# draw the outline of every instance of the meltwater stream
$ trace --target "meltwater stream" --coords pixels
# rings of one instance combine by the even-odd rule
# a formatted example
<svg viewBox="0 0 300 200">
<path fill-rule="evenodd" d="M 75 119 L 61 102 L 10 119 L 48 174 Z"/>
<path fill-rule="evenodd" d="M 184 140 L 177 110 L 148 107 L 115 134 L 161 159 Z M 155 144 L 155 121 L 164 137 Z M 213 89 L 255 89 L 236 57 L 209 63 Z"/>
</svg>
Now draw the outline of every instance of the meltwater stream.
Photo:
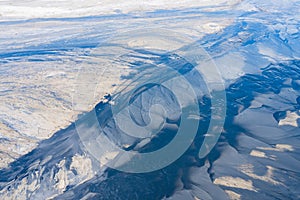
<svg viewBox="0 0 300 200">
<path fill-rule="evenodd" d="M 1 65 L 1 101 L 10 103 L 1 105 L 0 156 L 7 164 L 0 169 L 0 199 L 188 199 L 299 199 L 300 169 L 299 121 L 300 117 L 300 67 L 299 28 L 300 20 L 298 12 L 299 2 L 294 0 L 286 3 L 253 1 L 245 1 L 227 8 L 220 6 L 189 8 L 175 11 L 161 10 L 139 14 L 135 13 L 71 18 L 42 18 L 26 20 L 0 21 L 1 28 L 8 26 L 20 31 L 21 36 L 14 35 L 14 42 L 6 42 L 8 36 L 2 33 L 0 61 Z M 106 138 L 120 149 L 145 153 L 158 150 L 171 143 L 182 124 L 183 118 L 199 125 L 196 134 L 188 147 L 178 159 L 164 167 L 151 172 L 141 173 L 124 172 L 104 165 L 115 157 L 113 153 L 100 158 L 91 153 L 81 135 L 94 129 L 90 115 L 95 116 Z M 226 88 L 226 113 L 224 129 L 213 149 L 203 157 L 198 156 L 211 121 L 214 108 L 205 77 L 195 71 L 196 64 L 176 52 L 183 46 L 196 45 L 204 48 L 218 66 Z M 149 135 L 144 139 L 134 132 L 128 135 L 116 125 L 113 108 L 116 99 L 130 93 L 129 119 L 143 128 L 151 122 L 151 105 L 161 105 L 154 108 L 159 129 L 155 135 Z M 82 101 L 76 112 L 78 119 L 65 118 L 61 113 L 69 115 L 72 105 L 68 83 L 80 82 L 81 89 L 89 90 L 84 81 L 82 66 L 90 69 L 89 77 L 103 77 L 101 89 L 115 84 L 119 88 L 107 94 L 99 89 L 95 96 L 87 96 L 89 102 Z M 181 103 L 169 88 L 149 80 L 168 80 L 174 71 L 185 78 L 195 90 L 200 115 L 189 111 L 187 116 L 182 116 Z M 152 29 L 170 31 L 168 39 L 157 42 L 145 37 L 143 42 L 134 40 L 125 44 L 126 38 L 111 39 L 111 35 L 117 35 L 124 30 L 133 32 L 146 23 Z M 19 95 L 20 101 L 32 106 L 29 110 L 14 102 Z M 54 134 L 46 131 L 61 123 Z M 158 49 L 148 48 L 147 40 Z M 104 72 L 98 70 L 99 66 L 107 68 Z M 175 36 L 190 37 L 187 41 Z M 113 44 L 106 45 L 109 37 Z M 80 129 L 79 124 L 85 124 L 84 129 Z M 95 104 L 90 98 L 98 98 Z M 41 110 L 49 106 L 45 113 Z M 132 83 L 138 87 L 130 88 Z M 39 123 L 45 124 L 38 129 Z M 107 67 L 107 61 L 113 63 Z M 186 90 L 182 95 L 190 94 Z M 20 114 L 11 110 L 20 110 Z M 129 162 L 129 158 L 121 164 Z"/>
</svg>

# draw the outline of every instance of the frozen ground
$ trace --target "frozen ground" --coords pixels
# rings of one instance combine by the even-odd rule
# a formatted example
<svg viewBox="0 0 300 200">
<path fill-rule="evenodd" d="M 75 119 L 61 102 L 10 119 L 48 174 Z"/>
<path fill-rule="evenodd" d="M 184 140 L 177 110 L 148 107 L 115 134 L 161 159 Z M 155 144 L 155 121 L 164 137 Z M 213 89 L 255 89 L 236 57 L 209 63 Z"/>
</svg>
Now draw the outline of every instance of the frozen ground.
<svg viewBox="0 0 300 200">
<path fill-rule="evenodd" d="M 132 70 L 127 67 L 121 65 L 116 68 L 107 67 L 107 57 L 102 60 L 92 55 L 97 53 L 97 47 L 105 40 L 112 37 L 120 32 L 132 31 L 136 28 L 142 29 L 144 23 L 148 24 L 148 28 L 166 28 L 181 33 L 180 37 L 191 38 L 195 37 L 199 38 L 206 34 L 220 31 L 234 19 L 231 15 L 226 18 L 204 16 L 201 21 L 195 20 L 203 14 L 195 12 L 183 15 L 184 10 L 178 13 L 172 12 L 166 15 L 162 12 L 145 13 L 142 11 L 128 15 L 118 14 L 106 16 L 100 10 L 97 17 L 80 17 L 86 15 L 90 12 L 76 13 L 76 18 L 46 18 L 45 12 L 37 13 L 37 17 L 41 17 L 46 19 L 35 19 L 24 21 L 13 19 L 2 21 L 0 27 L 1 31 L 0 36 L 1 43 L 0 47 L 1 57 L 1 108 L 0 112 L 1 118 L 0 122 L 1 132 L 4 141 L 1 147 L 1 166 L 3 167 L 16 158 L 32 150 L 41 139 L 48 138 L 58 130 L 70 124 L 80 112 L 91 110 L 98 101 L 107 93 L 111 93 L 114 87 L 120 83 L 120 77 L 125 76 Z M 78 82 L 88 87 L 95 95 L 90 98 L 85 98 L 85 105 L 75 106 L 75 111 L 72 106 L 72 96 L 80 91 L 74 91 Z M 53 2 L 49 6 L 61 5 L 66 10 L 78 5 L 70 2 L 65 5 Z M 86 80 L 77 80 L 78 73 L 86 73 Z M 43 5 L 37 1 L 32 5 Z M 23 20 L 28 16 L 22 15 Z M 14 2 L 15 6 L 18 6 L 18 2 Z M 189 21 L 189 17 L 196 19 Z M 178 44 L 174 48 L 180 48 Z M 19 11 L 16 7 L 14 11 Z"/>
<path fill-rule="evenodd" d="M 140 199 L 145 196 L 150 199 L 299 199 L 300 168 L 299 157 L 300 62 L 299 30 L 300 18 L 298 12 L 300 6 L 298 1 L 221 1 L 182 1 L 178 3 L 159 1 L 133 1 L 114 4 L 109 2 L 51 1 L 0 1 L 0 140 L 1 144 L 0 149 L 0 196 L 4 199 L 43 199 L 51 197 L 62 199 L 96 198 L 101 199 Z M 105 110 L 107 104 L 97 104 L 106 93 L 112 93 L 125 80 L 130 80 L 139 69 L 138 64 L 142 62 L 149 62 L 158 55 L 134 51 L 135 47 L 148 49 L 150 38 L 129 39 L 128 45 L 132 54 L 124 56 L 111 66 L 111 55 L 122 54 L 118 48 L 109 49 L 110 55 L 101 48 L 105 41 L 114 40 L 122 32 L 146 29 L 162 29 L 170 32 L 166 40 L 150 42 L 156 49 L 171 50 L 179 48 L 180 44 L 168 41 L 179 39 L 184 44 L 194 41 L 202 45 L 213 58 L 226 82 L 228 111 L 224 130 L 216 147 L 205 159 L 197 160 L 193 148 L 197 148 L 197 142 L 180 160 L 163 170 L 147 174 L 126 174 L 103 168 L 99 171 L 97 162 L 83 150 L 72 124 L 80 113 L 90 111 L 97 105 Z M 80 98 L 87 93 L 92 96 Z M 101 111 L 98 116 L 106 118 Z M 73 105 L 74 95 L 77 101 Z M 112 135 L 112 140 L 119 140 Z"/>
</svg>

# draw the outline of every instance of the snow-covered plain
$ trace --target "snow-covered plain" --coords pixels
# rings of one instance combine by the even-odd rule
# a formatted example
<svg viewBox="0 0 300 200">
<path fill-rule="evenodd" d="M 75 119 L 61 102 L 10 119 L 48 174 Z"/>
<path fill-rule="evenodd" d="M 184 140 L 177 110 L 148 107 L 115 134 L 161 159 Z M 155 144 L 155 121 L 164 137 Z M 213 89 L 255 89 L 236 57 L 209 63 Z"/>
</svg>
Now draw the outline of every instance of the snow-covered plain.
<svg viewBox="0 0 300 200">
<path fill-rule="evenodd" d="M 86 1 L 80 0 L 72 0 L 68 1 L 60 0 L 51 1 L 47 0 L 12 1 L 1 0 L 0 16 L 5 19 L 7 17 L 24 19 L 37 18 L 44 18 L 55 17 L 53 18 L 70 17 L 91 16 L 106 15 L 120 13 L 126 14 L 131 13 L 140 13 L 159 10 L 173 10 L 202 7 L 206 7 L 213 10 L 216 6 L 218 11 L 221 8 L 227 8 L 240 2 L 240 0 L 204 0 L 200 1 L 194 0 L 186 0 L 175 2 L 165 0 L 127 1 L 122 0 L 117 2 L 106 0 L 99 1 L 95 0 Z"/>
</svg>

